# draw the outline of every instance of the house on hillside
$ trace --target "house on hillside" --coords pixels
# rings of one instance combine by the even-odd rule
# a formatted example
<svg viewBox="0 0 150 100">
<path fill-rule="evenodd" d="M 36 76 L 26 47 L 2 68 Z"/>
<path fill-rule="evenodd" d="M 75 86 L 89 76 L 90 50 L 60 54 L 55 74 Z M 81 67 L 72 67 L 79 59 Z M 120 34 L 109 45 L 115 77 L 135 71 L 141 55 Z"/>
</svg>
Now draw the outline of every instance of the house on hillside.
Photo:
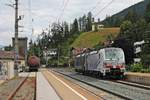
<svg viewBox="0 0 150 100">
<path fill-rule="evenodd" d="M 92 49 L 88 48 L 75 48 L 71 50 L 72 54 L 71 52 L 72 58 L 73 58 L 77 57 L 76 56 L 86 52 L 88 52 Z"/>
<path fill-rule="evenodd" d="M 1 71 L 5 72 L 5 76 L 6 75 L 8 79 L 10 79 L 14 77 L 14 52 L 12 51 L 4 51 L 0 50 L 0 60 L 1 66 L 4 68 L 1 68 Z M 19 55 L 19 59 L 18 57 L 19 61 L 18 59 L 19 67 L 21 66 L 25 66 L 25 61 L 24 57 L 20 56 Z"/>
<path fill-rule="evenodd" d="M 93 20 L 92 25 L 92 31 L 98 31 L 104 28 L 104 25 L 102 24 L 101 23 L 99 19 L 98 18 L 98 22 L 94 22 Z"/>
</svg>

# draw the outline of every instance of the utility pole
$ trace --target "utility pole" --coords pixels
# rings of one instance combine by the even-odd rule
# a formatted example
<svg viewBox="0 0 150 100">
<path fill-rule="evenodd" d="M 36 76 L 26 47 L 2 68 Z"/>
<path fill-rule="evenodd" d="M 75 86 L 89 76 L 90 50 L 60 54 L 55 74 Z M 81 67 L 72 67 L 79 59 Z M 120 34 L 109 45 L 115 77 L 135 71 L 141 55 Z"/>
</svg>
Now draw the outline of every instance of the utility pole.
<svg viewBox="0 0 150 100">
<path fill-rule="evenodd" d="M 15 52 L 14 59 L 14 64 L 15 76 L 19 75 L 18 74 L 18 60 L 19 56 L 18 49 L 18 20 L 19 22 L 18 13 L 18 0 L 15 0 L 15 36 L 14 47 L 15 45 L 14 52 Z"/>
</svg>

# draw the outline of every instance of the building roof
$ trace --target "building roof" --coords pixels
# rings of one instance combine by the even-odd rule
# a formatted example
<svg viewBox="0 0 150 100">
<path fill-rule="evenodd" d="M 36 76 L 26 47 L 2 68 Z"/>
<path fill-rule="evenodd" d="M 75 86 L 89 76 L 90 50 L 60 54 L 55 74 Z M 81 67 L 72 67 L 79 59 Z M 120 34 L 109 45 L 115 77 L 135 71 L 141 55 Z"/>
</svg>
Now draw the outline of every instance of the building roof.
<svg viewBox="0 0 150 100">
<path fill-rule="evenodd" d="M 14 52 L 12 51 L 6 51 L 0 50 L 0 59 L 14 59 Z M 19 55 L 19 60 L 23 60 L 25 58 Z"/>
<path fill-rule="evenodd" d="M 18 40 L 28 40 L 28 38 L 26 37 L 19 37 Z M 13 40 L 16 40 L 14 39 L 16 38 L 12 37 Z"/>
<path fill-rule="evenodd" d="M 86 48 L 75 48 L 73 51 L 73 55 L 75 55 L 75 56 L 80 54 L 83 53 L 89 49 Z"/>
<path fill-rule="evenodd" d="M 104 26 L 101 22 L 92 22 L 92 25 L 103 25 Z"/>
</svg>

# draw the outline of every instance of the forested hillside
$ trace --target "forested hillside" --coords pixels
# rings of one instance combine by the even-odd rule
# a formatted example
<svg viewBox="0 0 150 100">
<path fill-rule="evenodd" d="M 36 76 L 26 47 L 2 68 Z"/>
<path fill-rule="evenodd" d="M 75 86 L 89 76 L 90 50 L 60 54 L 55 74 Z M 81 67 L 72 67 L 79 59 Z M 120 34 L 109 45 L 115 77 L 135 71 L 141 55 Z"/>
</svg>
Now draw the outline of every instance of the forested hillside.
<svg viewBox="0 0 150 100">
<path fill-rule="evenodd" d="M 112 16 L 107 16 L 107 18 L 102 22 L 105 26 L 109 27 L 110 26 L 119 26 L 124 19 L 126 19 L 126 15 L 130 14 L 134 14 L 134 15 L 136 18 L 138 14 L 139 17 L 144 17 L 145 15 L 146 8 L 150 1 L 150 0 L 145 0 L 132 6 L 128 8 L 127 8 L 124 10 Z"/>
</svg>

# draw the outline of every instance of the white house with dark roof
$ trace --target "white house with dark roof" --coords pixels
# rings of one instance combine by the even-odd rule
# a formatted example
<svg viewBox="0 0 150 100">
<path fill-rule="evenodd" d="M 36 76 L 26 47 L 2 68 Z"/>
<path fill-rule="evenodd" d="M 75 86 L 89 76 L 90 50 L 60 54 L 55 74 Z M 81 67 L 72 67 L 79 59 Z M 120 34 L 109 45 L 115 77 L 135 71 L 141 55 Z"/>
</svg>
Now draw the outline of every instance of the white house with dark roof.
<svg viewBox="0 0 150 100">
<path fill-rule="evenodd" d="M 100 21 L 100 20 L 99 18 L 97 22 L 93 21 L 95 20 L 93 18 L 92 27 L 92 31 L 99 31 L 104 28 L 104 26 Z"/>
<path fill-rule="evenodd" d="M 104 25 L 97 22 L 94 22 L 92 25 L 92 31 L 99 31 L 104 28 Z"/>
</svg>

